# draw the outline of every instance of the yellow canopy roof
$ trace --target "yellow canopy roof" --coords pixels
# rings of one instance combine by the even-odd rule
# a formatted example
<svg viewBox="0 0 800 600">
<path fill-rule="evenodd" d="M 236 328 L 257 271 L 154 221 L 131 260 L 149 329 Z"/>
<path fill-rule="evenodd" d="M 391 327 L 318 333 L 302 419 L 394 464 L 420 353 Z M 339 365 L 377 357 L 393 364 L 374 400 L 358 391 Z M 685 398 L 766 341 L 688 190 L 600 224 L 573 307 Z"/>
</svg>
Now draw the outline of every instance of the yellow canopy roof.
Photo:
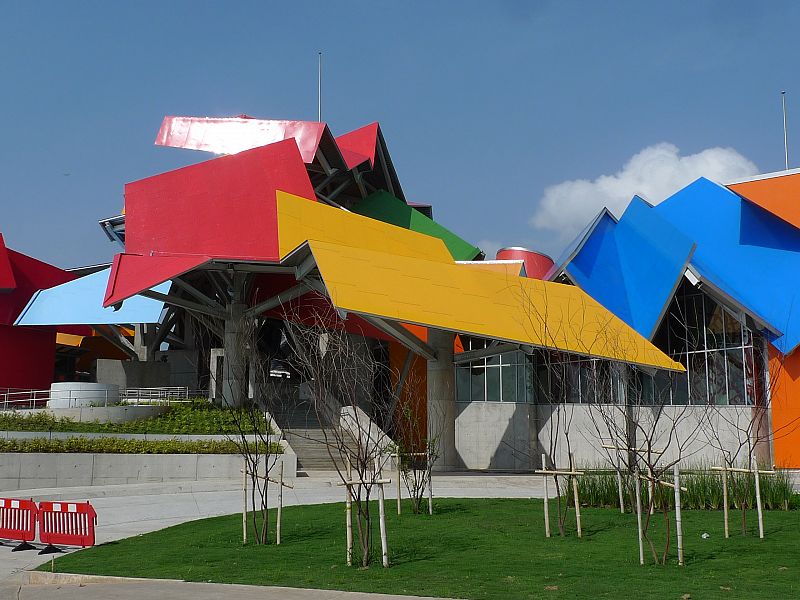
<svg viewBox="0 0 800 600">
<path fill-rule="evenodd" d="M 635 331 L 576 286 L 520 277 L 506 270 L 483 269 L 455 263 L 441 240 L 286 194 L 278 191 L 278 216 L 281 256 L 285 257 L 307 241 L 333 304 L 346 311 L 495 339 L 660 368 L 683 370 L 682 366 L 668 357 Z"/>
</svg>

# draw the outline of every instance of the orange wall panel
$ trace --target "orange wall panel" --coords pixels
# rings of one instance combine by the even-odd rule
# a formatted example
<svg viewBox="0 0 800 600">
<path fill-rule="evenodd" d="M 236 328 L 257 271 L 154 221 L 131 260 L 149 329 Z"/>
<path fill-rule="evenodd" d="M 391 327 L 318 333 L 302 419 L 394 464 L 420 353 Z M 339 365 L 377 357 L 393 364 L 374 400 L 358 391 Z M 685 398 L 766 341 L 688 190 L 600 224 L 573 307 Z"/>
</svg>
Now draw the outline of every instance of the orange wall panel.
<svg viewBox="0 0 800 600">
<path fill-rule="evenodd" d="M 427 434 L 427 361 L 419 356 L 415 356 L 408 373 L 394 416 L 395 434 L 401 444 L 417 452 L 424 451 Z M 389 361 L 391 373 L 392 387 L 396 386 L 400 374 L 409 351 L 400 343 L 392 341 L 389 345 Z"/>
<path fill-rule="evenodd" d="M 800 352 L 795 352 L 786 357 L 782 357 L 779 352 L 770 345 L 769 350 L 769 369 L 772 398 L 771 402 L 773 435 L 774 462 L 777 467 L 784 468 L 800 468 Z"/>
</svg>

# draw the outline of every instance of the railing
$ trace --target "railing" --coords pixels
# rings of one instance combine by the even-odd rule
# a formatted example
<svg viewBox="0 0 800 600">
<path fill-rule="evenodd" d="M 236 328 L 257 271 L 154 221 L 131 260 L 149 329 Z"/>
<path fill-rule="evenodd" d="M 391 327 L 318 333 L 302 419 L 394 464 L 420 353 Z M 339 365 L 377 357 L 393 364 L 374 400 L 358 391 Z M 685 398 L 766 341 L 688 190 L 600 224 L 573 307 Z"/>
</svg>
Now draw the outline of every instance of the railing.
<svg viewBox="0 0 800 600">
<path fill-rule="evenodd" d="M 120 390 L 120 402 L 127 404 L 168 404 L 178 402 L 186 402 L 190 399 L 189 387 L 156 387 L 154 388 L 128 388 L 124 390 Z"/>
<path fill-rule="evenodd" d="M 118 394 L 109 390 L 26 390 L 7 388 L 0 388 L 0 410 L 24 410 L 40 408 L 45 408 L 51 399 L 59 401 L 60 407 L 67 408 L 93 406 L 105 406 L 121 404 L 144 405 L 165 405 L 188 402 L 190 397 L 203 397 L 206 393 L 202 391 L 191 391 L 186 387 L 159 387 L 155 388 L 131 388 L 120 390 Z"/>
<path fill-rule="evenodd" d="M 50 397 L 50 390 L 24 390 L 12 388 L 0 388 L 0 404 L 3 410 L 10 410 L 40 408 L 45 407 Z"/>
</svg>

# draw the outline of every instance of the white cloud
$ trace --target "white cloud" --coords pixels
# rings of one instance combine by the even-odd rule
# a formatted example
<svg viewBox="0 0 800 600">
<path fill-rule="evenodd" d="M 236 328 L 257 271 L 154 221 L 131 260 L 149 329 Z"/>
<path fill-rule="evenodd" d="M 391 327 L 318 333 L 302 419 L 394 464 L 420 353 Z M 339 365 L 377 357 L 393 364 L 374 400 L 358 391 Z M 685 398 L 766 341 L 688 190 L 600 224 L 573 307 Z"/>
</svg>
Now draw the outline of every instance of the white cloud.
<svg viewBox="0 0 800 600">
<path fill-rule="evenodd" d="M 669 143 L 660 143 L 643 149 L 635 155 L 615 174 L 601 176 L 594 180 L 579 179 L 566 181 L 546 188 L 530 222 L 533 227 L 544 232 L 553 232 L 562 243 L 572 239 L 603 207 L 607 207 L 617 218 L 621 215 L 634 195 L 638 194 L 653 204 L 657 204 L 701 176 L 720 183 L 753 175 L 759 172 L 756 165 L 732 148 L 713 147 L 688 156 L 681 156 L 678 147 Z"/>
</svg>

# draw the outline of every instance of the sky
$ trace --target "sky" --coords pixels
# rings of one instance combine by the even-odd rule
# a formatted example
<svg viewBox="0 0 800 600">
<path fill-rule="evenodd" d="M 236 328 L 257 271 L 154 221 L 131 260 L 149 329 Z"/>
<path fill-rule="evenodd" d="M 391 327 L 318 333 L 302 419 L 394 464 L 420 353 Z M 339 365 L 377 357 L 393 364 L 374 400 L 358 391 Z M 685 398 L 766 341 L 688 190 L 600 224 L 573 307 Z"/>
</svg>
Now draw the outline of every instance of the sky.
<svg viewBox="0 0 800 600">
<path fill-rule="evenodd" d="M 117 250 L 96 223 L 121 211 L 124 183 L 211 158 L 208 154 L 153 146 L 163 115 L 232 116 L 244 113 L 261 118 L 317 120 L 317 52 L 324 52 L 323 119 L 337 135 L 378 120 L 408 200 L 433 204 L 435 219 L 491 254 L 500 246 L 520 245 L 555 255 L 605 205 L 618 215 L 635 193 L 655 204 L 700 175 L 723 182 L 784 167 L 780 90 L 787 90 L 790 167 L 800 165 L 800 78 L 795 61 L 800 52 L 800 3 L 719 1 L 667 2 L 515 1 L 225 2 L 20 2 L 0 0 L 0 229 L 9 247 L 65 268 L 109 261 Z"/>
</svg>

